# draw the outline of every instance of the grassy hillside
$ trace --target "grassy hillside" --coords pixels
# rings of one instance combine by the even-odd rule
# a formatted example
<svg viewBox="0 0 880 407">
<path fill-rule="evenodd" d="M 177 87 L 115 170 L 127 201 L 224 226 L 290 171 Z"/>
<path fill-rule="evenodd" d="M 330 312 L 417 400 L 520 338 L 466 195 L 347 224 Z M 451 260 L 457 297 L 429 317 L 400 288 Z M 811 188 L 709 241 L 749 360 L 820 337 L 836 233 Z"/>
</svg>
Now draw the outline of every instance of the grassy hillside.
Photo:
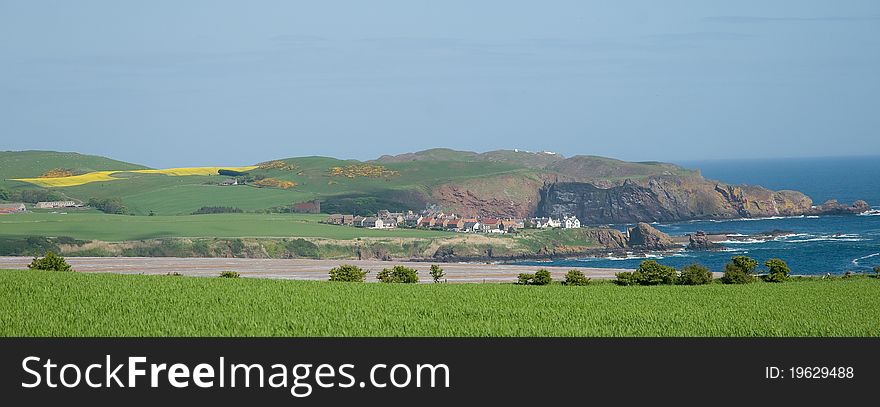
<svg viewBox="0 0 880 407">
<path fill-rule="evenodd" d="M 94 171 L 113 170 L 125 170 L 148 169 L 148 167 L 97 156 L 68 152 L 40 151 L 0 151 L 0 182 L 5 182 L 9 179 L 16 178 L 37 177 L 50 170 L 58 168 L 70 169 L 78 173 L 85 173 Z"/>
<path fill-rule="evenodd" d="M 367 162 L 321 157 L 303 157 L 283 159 L 284 166 L 250 170 L 248 176 L 294 182 L 295 186 L 285 189 L 250 185 L 224 186 L 218 185 L 225 177 L 214 175 L 169 176 L 164 174 L 123 172 L 112 174 L 112 178 L 80 185 L 47 188 L 52 191 L 69 198 L 87 201 L 91 198 L 118 198 L 134 214 L 187 215 L 203 206 L 231 206 L 247 211 L 263 210 L 317 198 L 324 200 L 329 208 L 348 211 L 365 204 L 354 200 L 367 197 L 380 200 L 369 211 L 384 206 L 393 209 L 419 209 L 427 203 L 439 203 L 461 211 L 453 197 L 465 189 L 486 202 L 492 199 L 527 201 L 531 207 L 543 178 L 558 171 L 616 181 L 629 176 L 636 177 L 677 171 L 674 165 L 654 163 L 625 163 L 616 160 L 593 158 L 585 162 L 583 157 L 566 158 L 556 154 L 499 150 L 481 154 L 444 149 L 434 149 Z M 76 173 L 117 170 L 136 170 L 144 167 L 100 157 L 68 153 L 28 151 L 0 153 L 0 186 L 9 189 L 36 189 L 35 185 L 10 179 L 38 177 L 47 171 L 57 168 L 69 169 Z"/>
<path fill-rule="evenodd" d="M 452 233 L 424 230 L 400 229 L 386 230 L 374 230 L 323 224 L 318 222 L 325 215 L 289 214 L 228 214 L 169 216 L 140 216 L 110 215 L 94 212 L 70 212 L 66 214 L 50 213 L 35 213 L 13 214 L 0 216 L 0 237 L 46 236 L 51 237 L 65 236 L 88 240 L 119 241 L 174 237 L 215 237 L 219 238 L 236 237 L 321 237 L 329 239 L 353 239 L 361 237 L 422 237 L 447 236 Z"/>
<path fill-rule="evenodd" d="M 0 270 L 0 303 L 5 305 L 0 317 L 0 335 L 7 336 L 875 336 L 880 335 L 873 310 L 880 306 L 877 278 L 859 278 L 739 285 L 621 287 L 610 284 L 595 284 L 583 287 L 549 286 L 519 286 L 507 284 L 413 284 L 349 283 L 97 274 Z"/>
</svg>

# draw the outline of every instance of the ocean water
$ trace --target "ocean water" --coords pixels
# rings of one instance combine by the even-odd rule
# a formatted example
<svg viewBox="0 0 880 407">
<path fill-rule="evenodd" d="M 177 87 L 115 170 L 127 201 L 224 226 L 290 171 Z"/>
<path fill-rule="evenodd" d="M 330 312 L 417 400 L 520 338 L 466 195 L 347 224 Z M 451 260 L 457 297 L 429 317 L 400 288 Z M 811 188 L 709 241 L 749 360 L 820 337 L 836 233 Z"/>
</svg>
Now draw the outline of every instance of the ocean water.
<svg viewBox="0 0 880 407">
<path fill-rule="evenodd" d="M 732 235 L 749 235 L 776 230 L 789 232 L 769 241 L 752 240 L 743 242 L 727 241 L 721 244 L 728 249 L 720 252 L 690 251 L 686 250 L 667 255 L 651 255 L 647 257 L 678 268 L 694 262 L 704 264 L 714 271 L 721 271 L 725 263 L 734 255 L 746 255 L 763 262 L 771 258 L 780 258 L 786 261 L 795 274 L 839 274 L 848 271 L 865 272 L 880 264 L 880 212 L 869 215 L 798 217 L 719 221 L 693 221 L 653 225 L 658 229 L 671 235 L 682 235 L 700 230 L 710 233 L 724 233 Z M 688 162 L 679 164 L 692 168 L 700 168 L 705 177 L 730 183 L 760 185 L 773 189 L 790 189 L 802 191 L 819 203 L 832 198 L 848 204 L 860 198 L 876 209 L 880 209 L 880 157 L 860 157 L 856 158 L 831 158 Z M 627 258 L 591 258 L 556 260 L 550 263 L 527 262 L 523 264 L 618 268 L 636 268 L 645 257 L 628 256 Z M 632 225 L 611 225 L 621 230 Z"/>
</svg>

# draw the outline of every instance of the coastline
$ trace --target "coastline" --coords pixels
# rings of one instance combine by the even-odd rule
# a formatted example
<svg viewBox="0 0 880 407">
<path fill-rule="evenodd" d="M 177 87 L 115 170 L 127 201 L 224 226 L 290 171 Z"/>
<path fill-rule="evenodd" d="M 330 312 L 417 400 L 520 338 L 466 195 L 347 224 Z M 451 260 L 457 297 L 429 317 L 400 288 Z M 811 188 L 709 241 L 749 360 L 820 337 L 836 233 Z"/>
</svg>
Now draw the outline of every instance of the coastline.
<svg viewBox="0 0 880 407">
<path fill-rule="evenodd" d="M 76 272 L 161 275 L 176 272 L 187 276 L 216 277 L 223 271 L 235 271 L 248 278 L 311 280 L 327 280 L 329 270 L 342 264 L 352 264 L 370 271 L 366 281 L 376 281 L 377 272 L 395 265 L 402 265 L 419 270 L 420 281 L 424 283 L 432 282 L 427 273 L 431 263 L 409 261 L 357 260 L 268 259 L 236 258 L 186 258 L 164 257 L 68 257 L 67 261 Z M 563 280 L 566 272 L 572 269 L 580 270 L 590 279 L 613 279 L 616 272 L 633 271 L 628 269 L 587 267 L 530 266 L 501 263 L 439 263 L 446 274 L 445 280 L 449 283 L 507 283 L 516 282 L 518 273 L 533 273 L 540 268 L 548 269 L 555 280 Z M 32 258 L 20 256 L 0 256 L 0 269 L 26 269 Z"/>
</svg>

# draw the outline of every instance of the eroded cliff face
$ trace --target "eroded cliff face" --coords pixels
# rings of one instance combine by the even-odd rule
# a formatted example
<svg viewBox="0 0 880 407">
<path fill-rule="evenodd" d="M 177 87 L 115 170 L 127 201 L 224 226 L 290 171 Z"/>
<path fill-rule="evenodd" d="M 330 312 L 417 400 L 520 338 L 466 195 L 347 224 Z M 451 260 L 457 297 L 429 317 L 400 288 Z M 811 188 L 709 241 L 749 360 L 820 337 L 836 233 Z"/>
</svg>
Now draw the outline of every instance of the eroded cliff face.
<svg viewBox="0 0 880 407">
<path fill-rule="evenodd" d="M 564 182 L 547 184 L 541 191 L 541 199 L 537 212 L 539 216 L 552 216 L 557 217 L 573 214 L 587 224 L 630 223 L 641 222 L 664 222 L 697 219 L 717 219 L 780 216 L 795 216 L 814 212 L 811 199 L 800 192 L 792 191 L 773 191 L 757 186 L 732 186 L 704 179 L 698 176 L 684 177 L 660 176 L 638 181 L 625 181 L 620 185 L 609 188 L 600 188 L 590 183 Z"/>
<path fill-rule="evenodd" d="M 464 216 L 471 217 L 475 216 L 507 218 L 522 218 L 530 216 L 536 212 L 540 198 L 540 191 L 544 183 L 539 179 L 515 175 L 509 176 L 497 176 L 488 178 L 471 180 L 464 182 L 443 184 L 432 189 L 431 194 L 436 203 L 446 210 Z"/>
</svg>

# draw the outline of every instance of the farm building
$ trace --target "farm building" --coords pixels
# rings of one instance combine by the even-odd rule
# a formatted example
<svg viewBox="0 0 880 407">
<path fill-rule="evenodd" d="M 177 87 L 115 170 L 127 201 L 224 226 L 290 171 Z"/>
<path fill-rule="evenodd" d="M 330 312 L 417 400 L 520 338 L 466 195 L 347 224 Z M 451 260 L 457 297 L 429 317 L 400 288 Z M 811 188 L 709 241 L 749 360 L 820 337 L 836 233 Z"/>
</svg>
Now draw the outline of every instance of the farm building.
<svg viewBox="0 0 880 407">
<path fill-rule="evenodd" d="M 47 201 L 45 202 L 38 202 L 35 204 L 35 208 L 42 209 L 55 209 L 62 208 L 79 207 L 83 206 L 73 201 Z"/>
<path fill-rule="evenodd" d="M 234 178 L 229 178 L 220 182 L 220 185 L 223 186 L 233 186 L 238 185 L 238 180 Z"/>
<path fill-rule="evenodd" d="M 319 199 L 310 201 L 295 203 L 291 206 L 293 212 L 298 213 L 302 213 L 319 214 L 321 211 L 321 205 Z"/>
<path fill-rule="evenodd" d="M 22 203 L 14 203 L 10 204 L 0 204 L 0 214 L 4 214 L 24 212 L 26 211 L 26 206 Z"/>
</svg>

